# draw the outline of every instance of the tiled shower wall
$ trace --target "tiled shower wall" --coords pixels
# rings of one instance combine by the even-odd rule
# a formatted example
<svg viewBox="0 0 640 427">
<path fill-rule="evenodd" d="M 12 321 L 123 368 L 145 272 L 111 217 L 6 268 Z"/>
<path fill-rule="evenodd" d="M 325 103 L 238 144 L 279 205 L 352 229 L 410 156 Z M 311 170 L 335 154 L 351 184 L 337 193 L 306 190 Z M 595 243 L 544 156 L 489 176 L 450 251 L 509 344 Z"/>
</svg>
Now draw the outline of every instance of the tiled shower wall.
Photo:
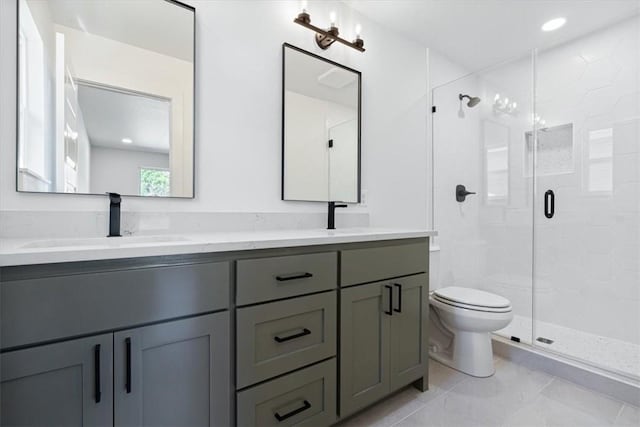
<svg viewBox="0 0 640 427">
<path fill-rule="evenodd" d="M 537 59 L 536 112 L 549 127 L 573 124 L 573 138 L 547 150 L 556 154 L 546 157 L 538 156 L 537 206 L 542 206 L 542 196 L 547 189 L 552 189 L 556 196 L 556 216 L 550 220 L 545 218 L 541 209 L 535 209 L 535 316 L 537 320 L 552 323 L 640 345 L 640 21 L 637 17 L 573 42 L 539 54 Z"/>
<path fill-rule="evenodd" d="M 518 315 L 636 344 L 640 343 L 640 21 L 636 17 L 568 43 L 536 54 L 535 65 L 531 55 L 435 88 L 433 95 L 437 111 L 434 117 L 434 218 L 441 250 L 438 282 L 435 286 L 459 285 L 488 290 L 509 297 Z M 534 155 L 531 143 L 527 144 L 527 132 L 530 138 L 535 117 L 541 130 L 538 150 L 535 188 L 532 173 Z M 556 193 L 556 214 L 552 220 L 544 217 L 542 196 L 548 188 Z M 455 184 L 463 184 L 478 194 L 461 203 L 454 201 Z M 482 97 L 482 102 L 475 108 L 461 107 L 457 97 L 460 92 Z M 513 112 L 497 111 L 494 101 L 497 95 L 518 104 Z M 532 99 L 535 68 L 535 112 Z"/>
</svg>

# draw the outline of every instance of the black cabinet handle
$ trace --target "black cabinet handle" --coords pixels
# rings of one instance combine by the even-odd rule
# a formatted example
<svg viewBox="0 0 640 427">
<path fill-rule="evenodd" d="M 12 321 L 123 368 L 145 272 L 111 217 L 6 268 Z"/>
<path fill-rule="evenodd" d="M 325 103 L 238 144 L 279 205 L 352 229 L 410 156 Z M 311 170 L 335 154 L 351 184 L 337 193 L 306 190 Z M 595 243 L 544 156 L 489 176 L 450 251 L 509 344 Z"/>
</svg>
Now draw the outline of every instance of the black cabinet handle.
<svg viewBox="0 0 640 427">
<path fill-rule="evenodd" d="M 555 210 L 555 195 L 553 191 L 551 190 L 547 190 L 544 195 L 544 213 L 546 218 L 553 218 Z"/>
<path fill-rule="evenodd" d="M 125 371 L 126 376 L 125 383 L 125 388 L 127 394 L 131 393 L 132 388 L 132 384 L 131 377 L 132 379 L 131 352 L 131 338 L 127 337 L 125 340 L 126 352 L 125 356 L 126 360 Z"/>
<path fill-rule="evenodd" d="M 285 342 L 291 340 L 312 334 L 310 330 L 306 328 L 305 327 L 302 331 L 302 332 L 288 336 L 284 337 L 277 336 L 274 336 L 274 340 L 279 343 Z"/>
<path fill-rule="evenodd" d="M 393 314 L 393 287 L 390 285 L 385 285 L 385 288 L 389 290 L 389 306 L 388 311 L 384 311 L 385 314 L 392 316 Z"/>
<path fill-rule="evenodd" d="M 280 415 L 277 411 L 274 415 L 276 419 L 280 422 L 311 408 L 311 404 L 306 400 L 303 401 L 303 406 L 283 415 Z"/>
<path fill-rule="evenodd" d="M 402 285 L 397 283 L 393 285 L 398 288 L 398 307 L 396 310 L 394 307 L 394 311 L 401 313 L 402 311 Z"/>
<path fill-rule="evenodd" d="M 100 403 L 101 399 L 101 376 L 100 372 L 101 368 L 101 346 L 102 345 L 98 344 L 94 346 L 94 375 L 95 397 L 95 403 Z"/>
<path fill-rule="evenodd" d="M 279 281 L 287 281 L 306 278 L 310 278 L 313 277 L 313 273 L 306 272 L 301 274 L 286 275 L 282 275 L 276 276 L 276 280 Z"/>
</svg>

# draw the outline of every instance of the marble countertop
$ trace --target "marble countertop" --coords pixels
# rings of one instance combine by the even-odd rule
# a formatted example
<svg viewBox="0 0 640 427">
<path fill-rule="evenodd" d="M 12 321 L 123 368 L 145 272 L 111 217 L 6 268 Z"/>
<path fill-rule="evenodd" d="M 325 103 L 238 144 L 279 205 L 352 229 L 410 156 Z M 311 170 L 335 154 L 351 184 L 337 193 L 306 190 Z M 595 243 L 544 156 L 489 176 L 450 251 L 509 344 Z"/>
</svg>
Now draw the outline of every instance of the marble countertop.
<svg viewBox="0 0 640 427">
<path fill-rule="evenodd" d="M 156 256 L 220 252 L 319 245 L 413 238 L 423 238 L 437 235 L 436 231 L 415 229 L 348 228 L 333 230 L 312 229 L 300 230 L 240 231 L 191 234 L 174 234 L 151 236 L 144 235 L 115 238 L 100 237 L 90 238 L 48 239 L 0 239 L 0 267 L 39 264 Z"/>
</svg>

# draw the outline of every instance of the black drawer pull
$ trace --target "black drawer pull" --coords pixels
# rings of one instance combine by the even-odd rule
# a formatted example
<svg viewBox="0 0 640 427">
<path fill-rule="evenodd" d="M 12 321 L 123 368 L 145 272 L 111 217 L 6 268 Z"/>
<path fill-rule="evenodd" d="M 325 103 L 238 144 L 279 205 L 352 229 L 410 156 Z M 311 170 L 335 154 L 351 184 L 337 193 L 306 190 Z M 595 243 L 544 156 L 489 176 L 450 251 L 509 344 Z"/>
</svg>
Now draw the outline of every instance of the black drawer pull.
<svg viewBox="0 0 640 427">
<path fill-rule="evenodd" d="M 398 288 L 398 309 L 394 308 L 394 311 L 401 313 L 402 311 L 402 285 L 397 283 L 393 285 Z"/>
<path fill-rule="evenodd" d="M 306 328 L 304 328 L 300 333 L 294 334 L 286 337 L 274 336 L 274 340 L 279 343 L 285 342 L 291 340 L 312 334 L 310 330 Z"/>
<path fill-rule="evenodd" d="M 100 357 L 101 359 L 101 345 L 97 344 L 94 348 L 94 375 L 95 397 L 95 403 L 99 403 L 101 400 L 101 376 L 100 372 L 101 364 Z"/>
<path fill-rule="evenodd" d="M 311 404 L 306 400 L 303 401 L 303 406 L 283 415 L 280 415 L 277 411 L 274 415 L 276 419 L 280 422 L 285 420 L 302 412 L 311 408 Z"/>
<path fill-rule="evenodd" d="M 126 352 L 125 356 L 126 358 L 126 365 L 125 369 L 126 373 L 125 389 L 127 394 L 131 393 L 132 388 L 132 384 L 131 377 L 132 379 L 131 364 L 131 338 L 125 338 Z"/>
<path fill-rule="evenodd" d="M 385 285 L 385 288 L 389 290 L 389 300 L 388 311 L 384 311 L 385 314 L 392 316 L 393 314 L 393 287 L 390 285 Z"/>
<path fill-rule="evenodd" d="M 276 276 L 276 280 L 279 281 L 287 281 L 299 279 L 309 278 L 313 277 L 313 274 L 308 272 L 304 272 L 306 273 L 298 274 L 298 273 L 290 275 L 280 275 Z"/>
</svg>

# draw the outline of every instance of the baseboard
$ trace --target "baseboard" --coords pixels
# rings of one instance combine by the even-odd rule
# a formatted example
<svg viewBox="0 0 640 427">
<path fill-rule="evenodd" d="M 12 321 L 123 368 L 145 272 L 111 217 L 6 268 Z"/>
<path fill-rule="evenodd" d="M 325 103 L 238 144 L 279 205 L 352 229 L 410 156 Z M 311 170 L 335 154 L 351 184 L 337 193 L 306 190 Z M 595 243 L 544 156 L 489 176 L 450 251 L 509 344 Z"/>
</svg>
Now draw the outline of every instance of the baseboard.
<svg viewBox="0 0 640 427">
<path fill-rule="evenodd" d="M 635 383 L 630 379 L 623 378 L 574 361 L 565 359 L 548 352 L 542 351 L 528 345 L 514 342 L 494 335 L 493 340 L 494 354 L 532 369 L 536 369 L 561 378 L 595 391 L 636 406 L 640 406 L 640 384 Z"/>
</svg>

